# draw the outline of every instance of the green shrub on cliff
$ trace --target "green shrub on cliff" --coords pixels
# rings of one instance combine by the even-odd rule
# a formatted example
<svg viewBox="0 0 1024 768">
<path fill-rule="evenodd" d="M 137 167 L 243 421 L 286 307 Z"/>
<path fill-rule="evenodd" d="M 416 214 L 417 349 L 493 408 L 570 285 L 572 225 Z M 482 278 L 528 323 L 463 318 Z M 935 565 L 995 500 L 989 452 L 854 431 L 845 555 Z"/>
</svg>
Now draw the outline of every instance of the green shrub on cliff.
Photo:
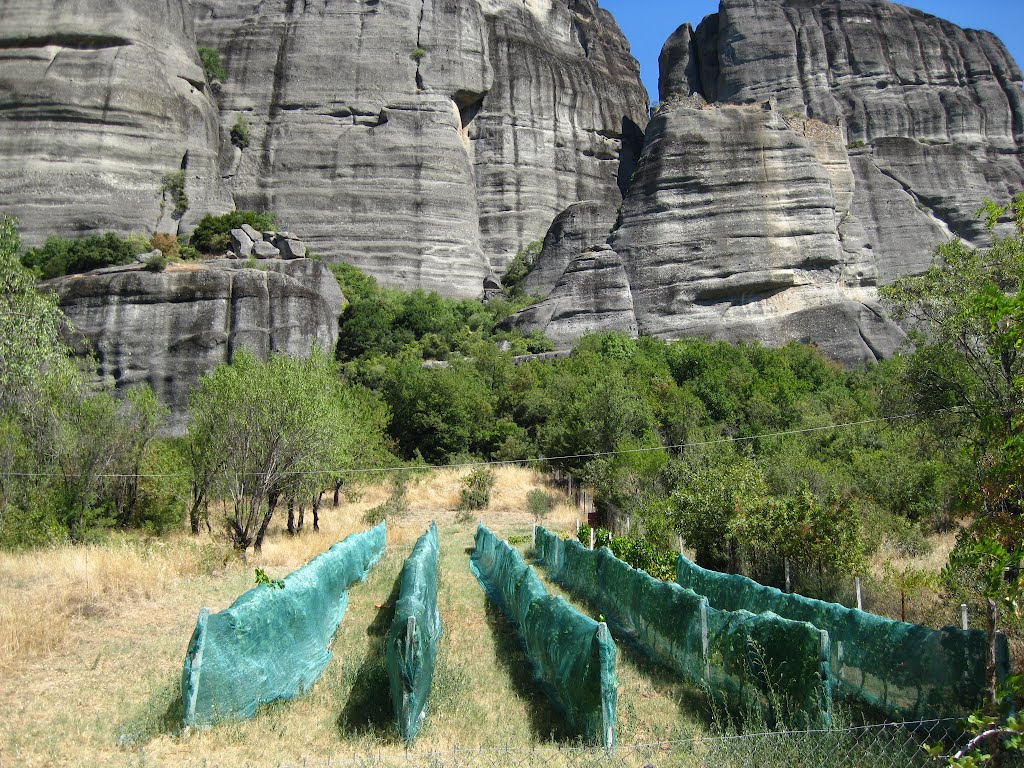
<svg viewBox="0 0 1024 768">
<path fill-rule="evenodd" d="M 222 83 L 228 81 L 228 74 L 221 55 L 216 49 L 205 47 L 199 47 L 197 50 L 208 82 L 218 81 Z"/>
<path fill-rule="evenodd" d="M 273 213 L 238 210 L 219 216 L 207 215 L 202 218 L 192 234 L 190 244 L 202 254 L 222 254 L 230 248 L 230 231 L 246 224 L 261 232 L 278 229 Z"/>
<path fill-rule="evenodd" d="M 30 250 L 21 259 L 24 266 L 28 267 L 41 279 L 49 279 L 66 275 L 83 273 L 104 267 L 125 265 L 133 262 L 136 255 L 150 248 L 141 248 L 141 242 L 136 238 L 129 240 L 123 239 L 111 233 L 79 239 L 70 239 L 58 236 L 50 237 L 42 247 Z"/>
</svg>

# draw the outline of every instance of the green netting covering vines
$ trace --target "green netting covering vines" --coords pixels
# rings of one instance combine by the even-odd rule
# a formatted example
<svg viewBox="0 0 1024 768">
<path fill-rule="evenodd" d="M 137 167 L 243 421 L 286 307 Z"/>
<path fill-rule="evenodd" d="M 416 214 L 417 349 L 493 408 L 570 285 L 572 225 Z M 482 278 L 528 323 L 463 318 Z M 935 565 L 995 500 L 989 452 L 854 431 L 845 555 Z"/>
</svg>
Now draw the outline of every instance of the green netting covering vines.
<svg viewBox="0 0 1024 768">
<path fill-rule="evenodd" d="M 986 687 L 986 637 L 983 631 L 946 627 L 940 631 L 892 620 L 840 605 L 782 592 L 744 577 L 705 570 L 680 555 L 677 564 L 678 583 L 708 597 L 710 604 L 724 610 L 747 610 L 758 614 L 770 611 L 793 620 L 809 622 L 830 634 L 834 695 L 868 707 L 889 718 L 907 720 L 957 716 L 983 705 Z M 1009 672 L 1009 653 L 1004 637 L 1000 646 L 1000 664 L 1003 676 Z"/>
<path fill-rule="evenodd" d="M 260 585 L 240 596 L 230 607 L 218 613 L 201 612 L 186 654 L 182 682 L 184 722 L 187 726 L 207 727 L 220 720 L 251 718 L 260 705 L 279 699 L 292 699 L 308 690 L 319 678 L 331 659 L 330 644 L 347 608 L 349 587 L 365 578 L 385 552 L 387 526 L 383 523 L 368 531 L 350 536 L 283 579 L 283 588 L 276 585 Z"/>
<path fill-rule="evenodd" d="M 683 678 L 706 689 L 721 703 L 740 716 L 756 713 L 773 724 L 794 727 L 826 727 L 832 723 L 827 634 L 804 622 L 791 621 L 769 614 L 758 616 L 748 612 L 716 610 L 701 595 L 672 583 L 662 582 L 618 559 L 606 548 L 590 551 L 574 540 L 565 541 L 543 528 L 537 528 L 536 560 L 545 566 L 552 579 L 586 601 L 605 616 L 614 630 L 634 642 L 647 656 L 671 668 Z"/>
<path fill-rule="evenodd" d="M 432 684 L 439 641 L 442 633 L 442 624 L 437 605 L 439 545 L 437 525 L 433 524 L 418 541 L 412 553 L 404 565 L 400 581 L 400 593 L 386 648 L 386 664 L 390 681 L 391 694 L 399 732 L 408 743 L 414 740 L 424 720 L 426 707 Z"/>
<path fill-rule="evenodd" d="M 476 532 L 476 546 L 472 556 L 471 568 L 490 598 L 514 626 L 538 682 L 548 696 L 588 743 L 611 747 L 615 745 L 617 695 L 616 648 L 607 627 L 584 615 L 561 598 L 549 595 L 536 573 L 524 561 L 518 550 L 499 540 L 482 524 Z"/>
</svg>

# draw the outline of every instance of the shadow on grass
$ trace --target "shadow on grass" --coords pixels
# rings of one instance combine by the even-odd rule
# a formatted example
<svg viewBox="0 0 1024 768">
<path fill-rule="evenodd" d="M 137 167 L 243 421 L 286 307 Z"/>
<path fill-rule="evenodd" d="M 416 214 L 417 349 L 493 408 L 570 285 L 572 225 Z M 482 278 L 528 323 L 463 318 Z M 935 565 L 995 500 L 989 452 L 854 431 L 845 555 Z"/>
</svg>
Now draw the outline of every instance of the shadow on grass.
<svg viewBox="0 0 1024 768">
<path fill-rule="evenodd" d="M 167 677 L 151 694 L 138 710 L 118 725 L 116 729 L 116 745 L 123 748 L 133 748 L 145 744 L 162 735 L 178 736 L 182 731 L 184 711 L 179 673 Z"/>
<path fill-rule="evenodd" d="M 354 681 L 349 698 L 336 723 L 343 735 L 372 735 L 387 743 L 396 743 L 400 741 L 396 729 L 390 691 L 390 685 L 386 665 L 386 642 L 394 616 L 396 604 L 400 592 L 401 574 L 399 573 L 388 596 L 377 612 L 367 631 L 368 640 L 366 653 Z"/>
<path fill-rule="evenodd" d="M 640 648 L 636 642 L 621 633 L 613 632 L 614 637 L 621 660 L 628 664 L 660 695 L 674 702 L 683 717 L 696 717 L 704 725 L 709 727 L 714 724 L 715 716 L 712 703 L 705 691 L 681 678 L 679 674 L 660 662 L 653 660 Z"/>
<path fill-rule="evenodd" d="M 529 714 L 531 731 L 536 741 L 551 742 L 579 742 L 580 735 L 573 730 L 557 707 L 546 695 L 541 686 L 533 676 L 532 667 L 518 639 L 514 627 L 489 598 L 486 603 L 486 615 L 488 627 L 493 635 L 498 663 L 509 675 L 514 693 L 526 703 Z"/>
</svg>

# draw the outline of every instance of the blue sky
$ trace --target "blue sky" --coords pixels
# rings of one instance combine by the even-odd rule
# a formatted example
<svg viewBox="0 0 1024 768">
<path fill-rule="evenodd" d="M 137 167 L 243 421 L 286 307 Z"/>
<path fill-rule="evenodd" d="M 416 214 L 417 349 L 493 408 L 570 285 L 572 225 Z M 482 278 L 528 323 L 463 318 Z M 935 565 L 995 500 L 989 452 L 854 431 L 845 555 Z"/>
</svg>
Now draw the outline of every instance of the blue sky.
<svg viewBox="0 0 1024 768">
<path fill-rule="evenodd" d="M 599 0 L 600 5 L 613 13 L 630 41 L 634 55 L 641 63 L 644 81 L 654 102 L 658 94 L 658 57 L 665 41 L 678 26 L 688 21 L 695 25 L 706 15 L 718 11 L 718 0 Z M 1024 3 L 1020 0 L 974 0 L 967 2 L 960 0 L 915 0 L 904 4 L 949 20 L 964 27 L 990 30 L 1000 36 L 1020 65 L 1024 68 Z"/>
</svg>

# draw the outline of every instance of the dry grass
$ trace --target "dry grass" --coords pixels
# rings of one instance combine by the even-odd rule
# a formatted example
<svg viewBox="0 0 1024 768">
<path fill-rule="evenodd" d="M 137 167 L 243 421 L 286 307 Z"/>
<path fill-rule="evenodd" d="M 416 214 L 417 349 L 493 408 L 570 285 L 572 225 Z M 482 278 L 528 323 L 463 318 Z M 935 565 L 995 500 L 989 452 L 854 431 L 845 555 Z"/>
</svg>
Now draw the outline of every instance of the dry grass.
<svg viewBox="0 0 1024 768">
<path fill-rule="evenodd" d="M 123 537 L 103 545 L 0 555 L 0 658 L 4 682 L 0 689 L 0 766 L 227 765 L 271 766 L 378 751 L 402 752 L 394 738 L 382 656 L 383 635 L 393 608 L 393 590 L 404 559 L 431 518 L 442 526 L 442 577 L 439 600 L 446 631 L 439 658 L 430 715 L 416 749 L 489 746 L 526 747 L 559 738 L 559 718 L 530 679 L 527 664 L 503 619 L 491 609 L 468 567 L 474 525 L 453 523 L 463 473 L 445 472 L 417 477 L 409 488 L 410 513 L 403 519 L 389 522 L 388 553 L 365 584 L 352 589 L 349 610 L 334 642 L 335 656 L 321 680 L 303 698 L 266 707 L 251 722 L 227 724 L 184 737 L 179 733 L 181 665 L 199 608 L 222 610 L 253 584 L 253 567 L 264 567 L 272 578 L 283 576 L 353 531 L 365 529 L 363 514 L 387 496 L 388 487 L 367 488 L 360 499 L 323 508 L 320 531 L 289 537 L 279 516 L 269 534 L 262 554 L 243 565 L 217 538 L 178 536 L 159 542 Z M 686 695 L 668 678 L 624 651 L 621 658 L 620 736 L 624 743 L 692 732 L 701 728 L 687 711 Z M 532 521 L 525 509 L 525 494 L 543 481 L 527 469 L 501 469 L 486 522 L 502 535 L 527 540 Z M 576 511 L 563 503 L 544 521 L 552 527 L 572 528 Z"/>
</svg>

